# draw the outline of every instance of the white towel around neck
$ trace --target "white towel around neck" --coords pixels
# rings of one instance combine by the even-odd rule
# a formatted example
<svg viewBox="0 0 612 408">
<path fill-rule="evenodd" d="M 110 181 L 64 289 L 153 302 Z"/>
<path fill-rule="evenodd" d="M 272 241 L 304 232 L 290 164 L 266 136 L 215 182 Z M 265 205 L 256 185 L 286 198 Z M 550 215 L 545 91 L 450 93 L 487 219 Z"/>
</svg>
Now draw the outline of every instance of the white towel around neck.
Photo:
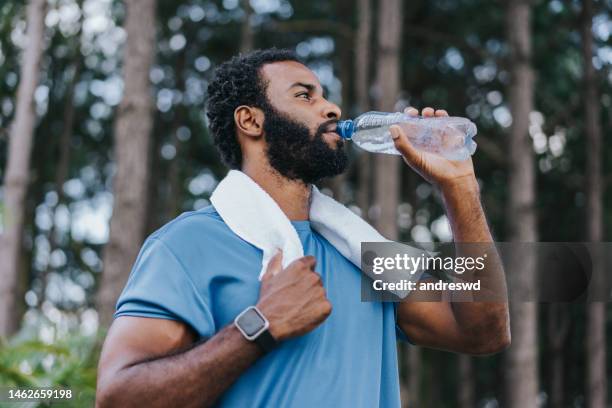
<svg viewBox="0 0 612 408">
<path fill-rule="evenodd" d="M 271 259 L 279 249 L 283 251 L 283 269 L 295 260 L 304 256 L 302 244 L 295 229 L 288 218 L 271 196 L 246 174 L 237 170 L 231 170 L 215 189 L 211 197 L 211 202 L 223 220 L 235 234 L 263 251 L 262 265 L 259 280 L 264 275 Z M 312 227 L 325 238 L 345 257 L 361 270 L 361 242 L 394 242 L 385 238 L 366 222 L 346 207 L 318 190 L 313 184 L 309 217 Z"/>
</svg>

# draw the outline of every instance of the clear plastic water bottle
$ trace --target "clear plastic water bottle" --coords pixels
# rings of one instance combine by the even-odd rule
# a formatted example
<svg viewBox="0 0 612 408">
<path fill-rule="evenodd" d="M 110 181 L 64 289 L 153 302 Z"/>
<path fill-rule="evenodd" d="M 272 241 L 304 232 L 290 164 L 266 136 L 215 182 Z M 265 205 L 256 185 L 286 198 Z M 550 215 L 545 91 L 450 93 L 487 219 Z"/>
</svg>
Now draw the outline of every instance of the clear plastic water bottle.
<svg viewBox="0 0 612 408">
<path fill-rule="evenodd" d="M 398 112 L 394 113 L 378 112 L 366 112 L 353 120 L 338 121 L 336 132 L 345 139 L 350 139 L 359 147 L 369 152 L 399 155 L 401 154 L 395 147 L 389 129 L 390 125 L 397 125 L 401 127 L 417 149 L 441 155 L 450 160 L 467 160 L 475 151 L 477 146 L 473 139 L 477 132 L 477 126 L 468 119 L 460 117 L 430 117 L 412 116 Z"/>
</svg>

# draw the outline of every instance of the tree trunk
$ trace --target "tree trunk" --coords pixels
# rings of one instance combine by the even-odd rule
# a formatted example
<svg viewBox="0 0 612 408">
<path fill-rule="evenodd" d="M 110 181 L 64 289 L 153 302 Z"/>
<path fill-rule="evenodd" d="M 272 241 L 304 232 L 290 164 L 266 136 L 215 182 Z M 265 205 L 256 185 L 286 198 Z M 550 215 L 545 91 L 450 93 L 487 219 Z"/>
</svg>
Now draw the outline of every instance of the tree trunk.
<svg viewBox="0 0 612 408">
<path fill-rule="evenodd" d="M 248 53 L 254 49 L 254 31 L 251 25 L 251 18 L 253 11 L 249 0 L 242 0 L 242 6 L 245 13 L 245 16 L 241 26 L 241 34 L 240 53 Z"/>
<path fill-rule="evenodd" d="M 164 204 L 160 199 L 165 193 L 165 186 L 162 181 L 163 177 L 161 151 L 164 130 L 161 124 L 162 120 L 158 114 L 153 119 L 153 129 L 151 133 L 148 161 L 149 170 L 148 176 L 147 199 L 144 206 L 146 214 L 145 229 L 144 235 L 148 236 L 160 227 L 165 221 L 164 215 L 162 211 Z"/>
<path fill-rule="evenodd" d="M 382 0 L 380 4 L 378 26 L 378 41 L 377 74 L 376 84 L 379 94 L 377 102 L 377 108 L 382 111 L 392 111 L 397 100 L 400 84 L 400 72 L 399 55 L 401 39 L 402 7 L 402 0 Z M 389 239 L 394 240 L 398 239 L 397 215 L 400 187 L 400 158 L 393 156 L 381 154 L 375 156 L 374 202 L 377 209 L 375 223 L 377 228 L 382 235 Z"/>
<path fill-rule="evenodd" d="M 80 76 L 82 62 L 79 48 L 77 45 L 76 50 L 75 61 L 73 65 L 73 75 L 66 92 L 63 115 L 62 132 L 58 143 L 59 157 L 57 163 L 55 178 L 55 190 L 57 194 L 57 202 L 51 212 L 55 221 L 55 215 L 59 206 L 64 203 L 65 197 L 63 186 L 68 177 L 71 157 L 71 141 L 74 123 L 74 90 Z M 41 289 L 39 306 L 42 306 L 46 298 L 46 291 L 48 280 L 48 276 L 51 269 L 50 261 L 48 263 L 41 275 Z M 48 235 L 49 247 L 49 253 L 52 253 L 57 247 L 57 227 L 54 221 Z"/>
<path fill-rule="evenodd" d="M 593 15 L 593 0 L 583 0 L 581 32 L 582 30 L 582 47 L 584 66 L 584 97 L 587 165 L 586 172 L 587 185 L 586 190 L 587 237 L 590 242 L 600 242 L 603 237 L 603 227 L 602 199 L 603 195 L 601 154 L 602 148 L 602 133 L 599 121 L 600 117 L 599 101 L 596 72 L 592 62 L 593 54 L 593 39 L 592 35 Z M 606 344 L 605 327 L 606 303 L 599 301 L 593 301 L 587 304 L 586 345 L 586 397 L 589 408 L 602 408 L 606 406 Z M 603 277 L 601 258 L 596 255 L 593 260 L 594 275 L 598 278 Z"/>
<path fill-rule="evenodd" d="M 473 367 L 473 359 L 470 355 L 458 355 L 458 408 L 472 408 L 476 406 L 475 399 L 475 373 Z"/>
<path fill-rule="evenodd" d="M 530 30 L 531 10 L 531 0 L 509 0 L 506 18 L 507 37 L 510 51 L 509 69 L 511 76 L 511 84 L 509 88 L 509 103 L 513 120 L 511 125 L 508 144 L 509 152 L 509 189 L 508 206 L 506 219 L 509 223 L 509 240 L 517 242 L 537 242 L 537 230 L 535 208 L 535 180 L 533 147 L 529 134 L 529 115 L 533 108 L 534 74 L 531 65 L 531 34 Z M 536 406 L 539 387 L 538 377 L 537 326 L 537 302 L 510 301 L 510 310 L 512 337 L 512 345 L 506 353 L 505 387 L 507 406 L 513 408 Z M 510 292 L 517 294 L 526 294 L 534 290 L 535 256 L 526 255 L 512 258 L 513 265 L 509 267 L 514 273 L 508 277 Z"/>
<path fill-rule="evenodd" d="M 421 377 L 423 378 L 425 391 L 421 397 L 419 403 L 413 404 L 410 408 L 422 407 L 433 408 L 438 408 L 443 406 L 442 397 L 443 393 L 442 384 L 443 380 L 439 374 L 445 371 L 441 366 L 441 358 L 448 358 L 446 353 L 436 350 L 428 350 L 427 357 L 422 359 L 427 365 L 426 369 L 422 370 L 423 374 Z"/>
<path fill-rule="evenodd" d="M 407 346 L 407 379 L 406 394 L 402 395 L 402 407 L 407 408 L 416 408 L 421 406 L 420 392 L 421 370 L 421 361 L 422 363 L 421 348 L 414 346 Z"/>
<path fill-rule="evenodd" d="M 44 20 L 46 9 L 46 0 L 30 0 L 27 9 L 27 44 L 23 54 L 20 77 L 20 82 L 17 93 L 15 117 L 10 133 L 8 149 L 8 159 L 5 173 L 3 197 L 4 204 L 2 209 L 2 228 L 0 238 L 0 305 L 0 336 L 7 336 L 14 333 L 19 326 L 17 287 L 21 268 L 19 267 L 23 236 L 25 200 L 29 180 L 30 160 L 36 116 L 34 109 L 34 93 L 39 81 L 44 38 Z"/>
<path fill-rule="evenodd" d="M 550 370 L 549 368 L 550 384 L 550 408 L 562 408 L 564 405 L 564 392 L 565 364 L 564 347 L 569 331 L 570 324 L 567 305 L 559 303 L 553 303 L 549 305 L 548 336 L 549 349 L 551 356 L 549 360 Z"/>
<path fill-rule="evenodd" d="M 593 408 L 605 408 L 607 396 L 606 389 L 607 384 L 606 371 L 606 342 L 605 329 L 606 311 L 604 302 L 599 301 L 593 302 L 587 304 L 587 323 L 586 332 L 587 340 L 585 345 L 587 356 L 587 395 L 588 407 Z"/>
<path fill-rule="evenodd" d="M 101 328 L 110 325 L 115 308 L 115 303 L 125 283 L 143 240 L 146 220 L 144 205 L 147 195 L 148 171 L 148 159 L 153 118 L 151 90 L 149 80 L 149 71 L 153 62 L 155 41 L 155 0 L 126 0 L 127 12 L 125 25 L 127 40 L 124 57 L 124 94 L 118 111 L 114 129 L 115 155 L 117 169 L 114 179 L 114 207 L 110 227 L 109 241 L 104 251 L 104 268 L 98 298 Z"/>
<path fill-rule="evenodd" d="M 75 111 L 74 96 L 76 86 L 80 78 L 81 71 L 83 66 L 83 58 L 80 50 L 82 27 L 82 19 L 79 19 L 79 29 L 72 39 L 71 46 L 72 52 L 74 56 L 71 66 L 72 70 L 72 75 L 64 96 L 64 100 L 62 130 L 57 144 L 52 151 L 56 150 L 58 153 L 57 165 L 55 171 L 55 191 L 57 195 L 57 201 L 51 210 L 53 220 L 54 220 L 59 206 L 63 204 L 65 200 L 65 196 L 63 186 L 69 175 L 71 156 L 71 141 L 73 133 Z M 41 309 L 46 300 L 46 291 L 48 283 L 48 277 L 51 270 L 51 264 L 48 259 L 47 265 L 41 274 L 40 300 L 38 304 Z M 50 255 L 58 246 L 58 237 L 57 224 L 53 222 L 48 234 L 49 250 Z M 77 1 L 78 8 L 82 10 L 82 0 Z M 35 206 L 40 201 L 36 200 Z"/>
<path fill-rule="evenodd" d="M 362 199 L 365 203 L 365 215 L 373 222 L 380 233 L 387 238 L 393 240 L 398 240 L 397 210 L 400 196 L 400 169 L 401 161 L 398 157 L 381 154 L 376 156 L 363 152 L 362 157 L 367 156 L 362 164 Z M 400 58 L 403 9 L 401 0 L 382 0 L 378 11 L 377 38 L 377 60 L 375 85 L 377 92 L 376 108 L 382 111 L 393 111 L 400 91 Z M 409 346 L 407 352 L 408 357 L 407 368 L 408 384 L 404 404 L 414 407 L 420 406 L 419 389 L 421 378 L 421 352 L 416 346 Z M 358 56 L 357 66 L 361 70 L 356 73 L 358 84 L 361 83 L 365 86 L 357 91 L 360 105 L 368 106 L 368 91 L 366 87 L 368 72 L 369 41 L 365 34 L 360 32 L 364 37 L 361 44 L 357 44 L 356 49 L 364 52 Z M 369 12 L 360 17 L 360 26 L 370 30 Z M 367 205 L 367 198 L 371 194 L 373 198 L 373 212 Z M 370 10 L 364 2 L 362 10 Z"/>
<path fill-rule="evenodd" d="M 341 108 L 344 117 L 350 112 L 351 90 L 352 58 L 352 47 L 351 38 L 346 36 L 341 32 L 337 30 L 334 39 L 338 53 L 337 63 L 339 70 L 339 79 L 342 85 L 341 99 L 342 98 Z M 348 168 L 346 171 L 332 178 L 323 181 L 322 186 L 329 188 L 332 192 L 334 198 L 345 205 L 349 199 L 346 193 L 346 188 L 347 180 L 352 169 Z M 335 16 L 338 21 L 350 26 L 352 18 L 352 13 L 354 6 L 351 0 L 337 0 L 335 3 Z"/>
<path fill-rule="evenodd" d="M 175 149 L 176 154 L 169 164 L 167 180 L 167 189 L 166 204 L 164 210 L 164 222 L 171 220 L 179 215 L 181 210 L 183 194 L 182 187 L 183 180 L 181 176 L 181 158 L 184 153 L 184 144 L 178 137 L 178 127 L 174 127 L 172 131 L 172 143 Z"/>
<path fill-rule="evenodd" d="M 184 123 L 186 115 L 186 107 L 182 104 L 176 108 L 175 115 L 175 119 L 172 128 L 172 144 L 175 149 L 175 156 L 169 164 L 167 180 L 168 186 L 165 210 L 166 220 L 172 219 L 178 215 L 181 209 L 182 190 L 181 167 L 181 158 L 184 152 L 183 145 L 185 144 L 178 138 L 178 129 Z M 184 51 L 177 58 L 176 68 L 177 86 L 180 91 L 184 93 L 186 91 L 185 87 L 185 64 L 186 56 Z"/>
<path fill-rule="evenodd" d="M 355 37 L 354 49 L 355 51 L 355 91 L 358 111 L 361 113 L 370 110 L 369 88 L 370 78 L 370 64 L 372 55 L 370 51 L 372 24 L 372 7 L 371 0 L 358 0 L 358 28 Z M 357 162 L 358 172 L 357 203 L 362 211 L 362 217 L 369 221 L 369 217 L 368 213 L 372 199 L 373 170 L 372 165 L 373 162 L 371 153 L 361 151 Z"/>
</svg>

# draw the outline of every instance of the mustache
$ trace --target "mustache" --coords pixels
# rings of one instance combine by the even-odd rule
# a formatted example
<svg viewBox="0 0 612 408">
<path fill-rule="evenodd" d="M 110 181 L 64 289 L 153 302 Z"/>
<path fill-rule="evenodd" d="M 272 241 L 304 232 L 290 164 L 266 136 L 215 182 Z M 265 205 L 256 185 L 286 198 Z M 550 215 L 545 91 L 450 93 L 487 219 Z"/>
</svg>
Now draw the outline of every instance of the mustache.
<svg viewBox="0 0 612 408">
<path fill-rule="evenodd" d="M 337 124 L 339 120 L 337 119 L 332 119 L 330 120 L 322 123 L 317 129 L 315 134 L 318 136 L 322 135 L 324 133 L 330 132 L 334 132 L 335 130 L 336 124 Z"/>
</svg>

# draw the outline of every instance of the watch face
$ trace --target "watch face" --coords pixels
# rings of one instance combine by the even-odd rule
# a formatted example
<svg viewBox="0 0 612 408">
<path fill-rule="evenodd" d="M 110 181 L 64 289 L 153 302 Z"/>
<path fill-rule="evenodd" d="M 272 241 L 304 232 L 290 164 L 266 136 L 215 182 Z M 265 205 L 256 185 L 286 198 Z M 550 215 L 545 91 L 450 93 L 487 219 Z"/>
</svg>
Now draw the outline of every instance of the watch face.
<svg viewBox="0 0 612 408">
<path fill-rule="evenodd" d="M 240 327 L 245 333 L 248 336 L 252 336 L 258 333 L 265 325 L 265 320 L 258 314 L 256 310 L 252 309 L 248 309 L 244 314 L 240 316 L 237 322 Z"/>
</svg>

